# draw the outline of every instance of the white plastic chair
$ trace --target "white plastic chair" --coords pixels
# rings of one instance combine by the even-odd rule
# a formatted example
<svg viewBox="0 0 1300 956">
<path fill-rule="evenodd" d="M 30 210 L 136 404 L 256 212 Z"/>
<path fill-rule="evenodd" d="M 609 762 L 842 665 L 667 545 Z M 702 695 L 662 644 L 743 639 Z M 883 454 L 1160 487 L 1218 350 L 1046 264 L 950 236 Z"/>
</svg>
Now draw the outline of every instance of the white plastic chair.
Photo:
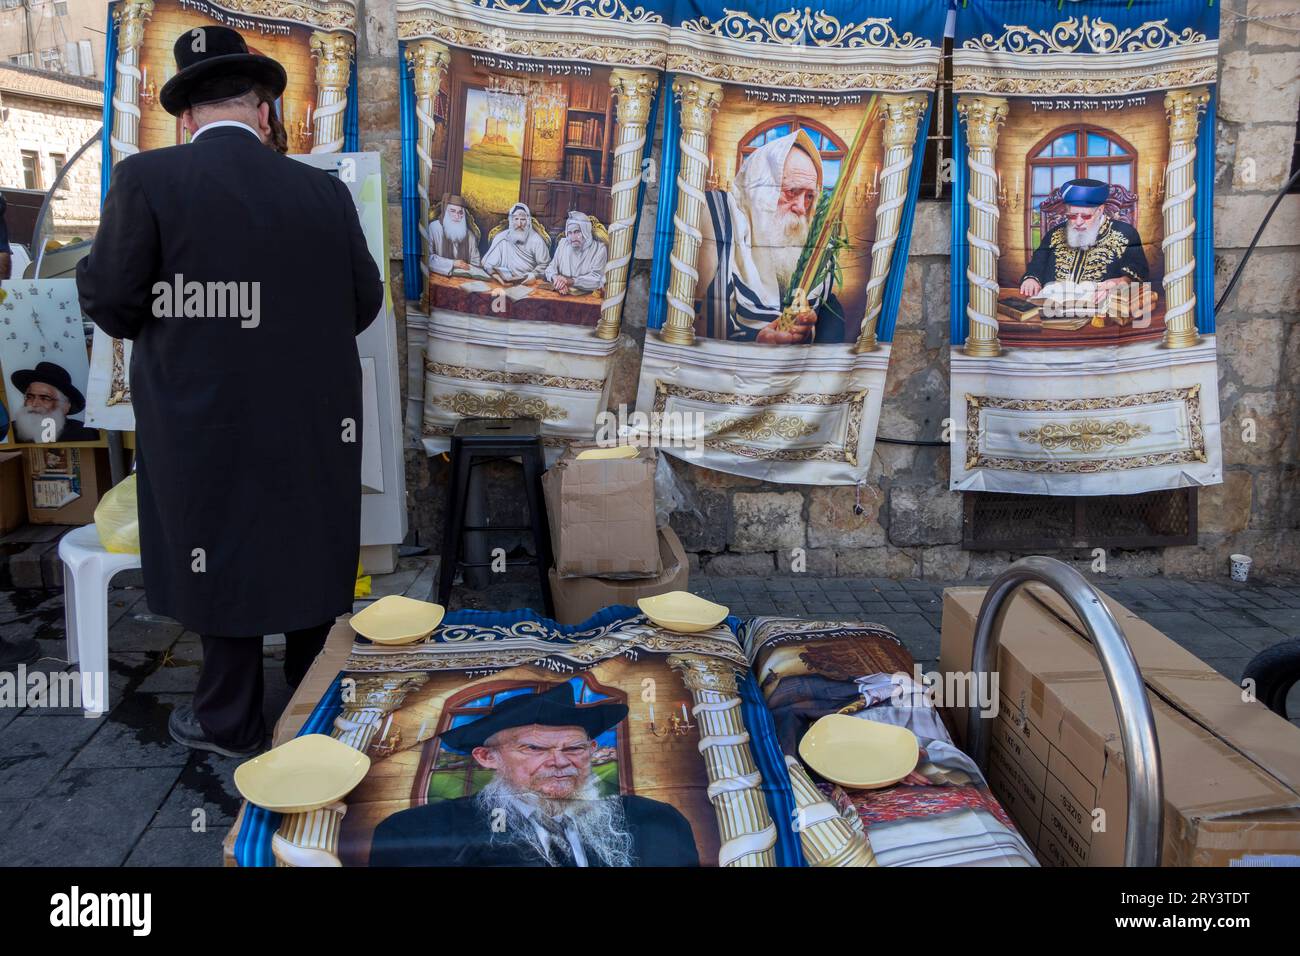
<svg viewBox="0 0 1300 956">
<path fill-rule="evenodd" d="M 78 664 L 84 713 L 88 718 L 101 716 L 108 710 L 108 625 L 107 590 L 112 577 L 121 571 L 141 567 L 140 555 L 108 552 L 101 543 L 95 524 L 89 524 L 66 533 L 60 540 L 58 552 L 64 567 L 63 579 L 68 661 Z"/>
</svg>

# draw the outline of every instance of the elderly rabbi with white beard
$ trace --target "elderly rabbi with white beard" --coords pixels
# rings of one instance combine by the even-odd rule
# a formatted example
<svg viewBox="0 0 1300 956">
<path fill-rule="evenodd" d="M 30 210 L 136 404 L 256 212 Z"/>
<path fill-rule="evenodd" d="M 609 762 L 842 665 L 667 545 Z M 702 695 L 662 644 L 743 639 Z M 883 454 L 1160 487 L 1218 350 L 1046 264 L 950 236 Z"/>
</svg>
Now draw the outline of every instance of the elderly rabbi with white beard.
<svg viewBox="0 0 1300 956">
<path fill-rule="evenodd" d="M 1138 231 L 1125 222 L 1107 217 L 1103 207 L 1109 197 L 1110 186 L 1106 183 L 1090 179 L 1074 179 L 1061 186 L 1061 198 L 1066 207 L 1066 219 L 1047 232 L 1035 251 L 1020 285 L 1021 295 L 1036 296 L 1047 283 L 1095 283 L 1094 302 L 1102 302 L 1112 288 L 1134 282 L 1146 282 L 1150 273 Z"/>
<path fill-rule="evenodd" d="M 22 408 L 12 415 L 15 440 L 34 443 L 98 441 L 99 432 L 68 416 L 82 412 L 85 404 L 82 394 L 72 383 L 69 372 L 53 362 L 40 362 L 34 369 L 14 371 L 11 376 L 12 383 L 24 396 Z"/>
<path fill-rule="evenodd" d="M 701 225 L 702 239 L 697 264 L 700 278 L 697 287 L 704 327 L 696 331 L 712 338 L 773 344 L 837 343 L 845 340 L 843 312 L 832 292 L 830 276 L 818 288 L 804 290 L 810 307 L 797 315 L 793 329 L 778 326 L 783 304 L 809 233 L 824 181 L 820 154 L 805 131 L 798 130 L 763 145 L 744 159 L 729 190 L 706 192 L 707 213 Z"/>
<path fill-rule="evenodd" d="M 465 202 L 459 195 L 445 194 L 441 201 L 442 214 L 429 225 L 430 252 L 429 261 L 431 270 L 441 275 L 450 275 L 453 271 L 466 272 L 480 265 L 478 228 L 468 215 Z"/>
<path fill-rule="evenodd" d="M 566 681 L 542 692 L 512 696 L 475 721 L 442 732 L 441 744 L 469 754 L 480 767 L 494 772 L 492 780 L 477 794 L 405 809 L 385 819 L 375 830 L 370 855 L 371 866 L 564 866 L 568 867 L 699 866 L 698 854 L 690 825 L 682 814 L 669 804 L 634 795 L 602 796 L 592 765 L 596 737 L 625 720 L 629 709 L 624 703 L 574 704 L 572 687 Z"/>
</svg>

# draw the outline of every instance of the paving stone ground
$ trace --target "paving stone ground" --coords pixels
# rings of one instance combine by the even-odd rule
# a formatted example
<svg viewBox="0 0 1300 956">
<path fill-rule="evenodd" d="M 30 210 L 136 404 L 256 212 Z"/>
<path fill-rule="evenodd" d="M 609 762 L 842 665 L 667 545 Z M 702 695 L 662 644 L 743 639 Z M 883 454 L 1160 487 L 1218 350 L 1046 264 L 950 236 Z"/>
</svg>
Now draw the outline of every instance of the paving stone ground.
<svg viewBox="0 0 1300 956">
<path fill-rule="evenodd" d="M 198 638 L 179 624 L 151 612 L 145 592 L 131 586 L 110 591 L 110 712 L 99 719 L 86 719 L 76 711 L 0 706 L 0 843 L 7 865 L 152 866 L 220 866 L 220 844 L 240 804 L 231 779 L 237 760 L 192 753 L 172 742 L 165 728 L 169 712 L 193 693 L 200 655 Z M 1102 589 L 1235 682 L 1255 652 L 1300 633 L 1300 579 L 1234 585 L 1229 582 L 1140 578 L 1096 581 Z M 780 615 L 876 622 L 893 629 L 925 669 L 938 663 L 943 584 L 916 580 L 825 578 L 795 575 L 758 579 L 695 575 L 690 590 L 728 606 L 737 616 Z M 50 589 L 16 589 L 13 581 L 1 581 L 0 632 L 8 638 L 34 637 L 44 656 L 38 667 L 51 673 L 67 670 L 61 592 Z M 535 582 L 501 583 L 486 591 L 457 590 L 450 606 L 507 609 L 540 605 Z M 436 565 L 424 559 L 404 558 L 395 573 L 375 579 L 373 599 L 393 592 L 428 598 Z M 266 720 L 272 724 L 291 696 L 281 672 L 283 639 L 275 635 L 265 640 Z M 1300 715 L 1300 698 L 1293 692 L 1290 713 Z"/>
</svg>

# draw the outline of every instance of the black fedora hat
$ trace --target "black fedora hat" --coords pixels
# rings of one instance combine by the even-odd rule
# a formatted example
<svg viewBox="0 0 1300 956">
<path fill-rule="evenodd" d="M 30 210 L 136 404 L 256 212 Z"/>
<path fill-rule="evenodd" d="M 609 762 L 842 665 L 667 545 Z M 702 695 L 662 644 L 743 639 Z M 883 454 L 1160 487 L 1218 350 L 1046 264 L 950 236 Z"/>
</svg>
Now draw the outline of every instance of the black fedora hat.
<svg viewBox="0 0 1300 956">
<path fill-rule="evenodd" d="M 620 703 L 610 703 L 579 705 L 574 703 L 572 687 L 566 682 L 539 693 L 517 695 L 509 698 L 475 721 L 445 731 L 440 735 L 443 743 L 462 752 L 467 752 L 482 745 L 494 734 L 513 727 L 537 725 L 560 727 L 580 726 L 592 740 L 627 717 L 629 707 Z"/>
<path fill-rule="evenodd" d="M 264 86 L 279 98 L 288 82 L 284 67 L 272 58 L 250 53 L 243 37 L 233 29 L 213 25 L 194 28 L 178 37 L 174 45 L 174 58 L 179 71 L 164 86 L 159 95 L 159 102 L 169 114 L 178 115 L 194 105 L 226 99 L 247 93 L 255 85 Z"/>
<path fill-rule="evenodd" d="M 73 385 L 69 373 L 62 367 L 52 362 L 39 362 L 35 369 L 14 371 L 11 376 L 12 383 L 20 391 L 24 393 L 31 384 L 37 382 L 49 385 L 57 389 L 67 397 L 70 403 L 70 414 L 76 414 L 84 408 L 85 402 L 82 393 Z"/>
</svg>

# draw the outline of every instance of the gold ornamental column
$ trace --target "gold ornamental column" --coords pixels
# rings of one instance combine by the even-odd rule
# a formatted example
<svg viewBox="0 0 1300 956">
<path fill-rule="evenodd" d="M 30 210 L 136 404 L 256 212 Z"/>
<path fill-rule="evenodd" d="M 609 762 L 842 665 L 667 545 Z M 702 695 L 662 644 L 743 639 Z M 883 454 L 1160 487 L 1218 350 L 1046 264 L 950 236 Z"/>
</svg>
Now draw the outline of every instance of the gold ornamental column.
<svg viewBox="0 0 1300 956">
<path fill-rule="evenodd" d="M 968 281 L 968 334 L 963 350 L 967 355 L 983 357 L 997 356 L 1001 352 L 996 311 L 999 288 L 996 278 L 999 249 L 997 245 L 999 213 L 997 202 L 997 171 L 993 165 L 1000 126 L 1007 118 L 1008 104 L 1006 98 L 977 95 L 960 95 L 957 108 L 960 117 L 966 121 L 967 163 L 970 173 L 967 197 L 969 219 L 966 236 L 969 249 L 966 274 Z"/>
<path fill-rule="evenodd" d="M 658 83 L 657 75 L 651 72 L 616 68 L 611 71 L 610 82 L 616 103 L 617 119 L 612 179 L 608 258 L 606 268 L 601 316 L 595 331 L 597 338 L 612 340 L 618 338 L 622 304 L 626 294 L 628 268 L 631 260 L 633 232 L 637 213 L 637 198 L 642 171 L 641 163 L 654 94 Z"/>
<path fill-rule="evenodd" d="M 841 816 L 837 808 L 820 793 L 799 761 L 786 754 L 785 761 L 796 804 L 795 826 L 806 859 L 812 867 L 865 867 L 878 865 L 868 839 L 863 833 L 854 830 Z"/>
<path fill-rule="evenodd" d="M 1194 167 L 1199 119 L 1209 100 L 1209 92 L 1207 86 L 1169 91 L 1163 101 L 1169 124 L 1169 156 L 1165 176 L 1165 200 L 1162 206 L 1164 269 L 1163 286 L 1166 300 L 1164 346 L 1171 349 L 1193 346 L 1201 341 L 1196 328 L 1194 279 L 1195 259 L 1193 241 L 1196 225 L 1193 201 L 1196 190 Z"/>
<path fill-rule="evenodd" d="M 347 93 L 355 44 L 355 38 L 348 33 L 315 31 L 310 36 L 310 52 L 316 61 L 317 105 L 313 114 L 313 154 L 338 152 L 342 151 L 344 138 L 343 115 L 347 106 Z"/>
<path fill-rule="evenodd" d="M 342 711 L 334 720 L 333 737 L 364 753 L 370 746 L 385 719 L 401 706 L 407 695 L 427 682 L 428 674 L 388 674 L 358 678 L 350 700 L 344 700 Z M 286 815 L 272 839 L 272 851 L 278 867 L 341 866 L 337 851 L 341 823 L 348 805 L 339 802 L 305 813 Z"/>
<path fill-rule="evenodd" d="M 707 795 L 714 808 L 722 841 L 719 854 L 718 866 L 762 867 L 775 865 L 776 828 L 769 814 L 761 789 L 762 778 L 749 749 L 749 737 L 741 717 L 735 666 L 717 658 L 693 654 L 673 654 L 668 657 L 668 665 L 680 674 L 694 701 L 692 712 L 699 727 L 700 739 L 698 747 L 705 760 L 709 783 Z"/>
<path fill-rule="evenodd" d="M 670 255 L 671 272 L 667 294 L 668 312 L 660 334 L 662 340 L 671 344 L 690 345 L 694 342 L 694 298 L 698 275 L 696 264 L 702 235 L 699 226 L 706 207 L 704 188 L 709 162 L 707 150 L 710 130 L 722 97 L 721 84 L 680 76 L 674 81 L 673 92 L 680 104 L 682 133 L 679 140 L 680 164 L 677 179 L 677 206 L 674 216 L 674 243 Z"/>
<path fill-rule="evenodd" d="M 884 289 L 890 270 L 893 248 L 897 241 L 903 208 L 906 202 L 908 176 L 911 168 L 917 125 L 926 105 L 926 98 L 915 94 L 905 95 L 883 95 L 880 100 L 884 116 L 883 141 L 885 148 L 884 167 L 880 173 L 879 200 L 876 211 L 876 238 L 872 248 L 870 277 L 866 287 L 866 304 L 865 317 L 855 351 L 861 353 L 878 350 L 876 331 L 882 303 Z"/>
<path fill-rule="evenodd" d="M 425 39 L 408 44 L 404 53 L 414 81 L 417 128 L 416 150 L 418 161 L 417 187 L 420 205 L 419 229 L 423 240 L 423 253 L 420 257 L 420 266 L 424 279 L 422 290 L 428 290 L 429 270 L 428 258 L 431 248 L 430 230 L 431 202 L 429 189 L 432 167 L 432 144 L 435 131 L 434 105 L 445 71 L 450 63 L 450 48 L 438 41 Z"/>
<path fill-rule="evenodd" d="M 115 64 L 116 77 L 112 99 L 113 119 L 110 140 L 111 162 L 116 162 L 139 151 L 139 127 L 141 116 L 139 101 L 141 80 L 140 51 L 144 38 L 146 23 L 154 11 L 154 0 L 125 0 L 115 14 L 118 32 L 118 47 Z"/>
</svg>

